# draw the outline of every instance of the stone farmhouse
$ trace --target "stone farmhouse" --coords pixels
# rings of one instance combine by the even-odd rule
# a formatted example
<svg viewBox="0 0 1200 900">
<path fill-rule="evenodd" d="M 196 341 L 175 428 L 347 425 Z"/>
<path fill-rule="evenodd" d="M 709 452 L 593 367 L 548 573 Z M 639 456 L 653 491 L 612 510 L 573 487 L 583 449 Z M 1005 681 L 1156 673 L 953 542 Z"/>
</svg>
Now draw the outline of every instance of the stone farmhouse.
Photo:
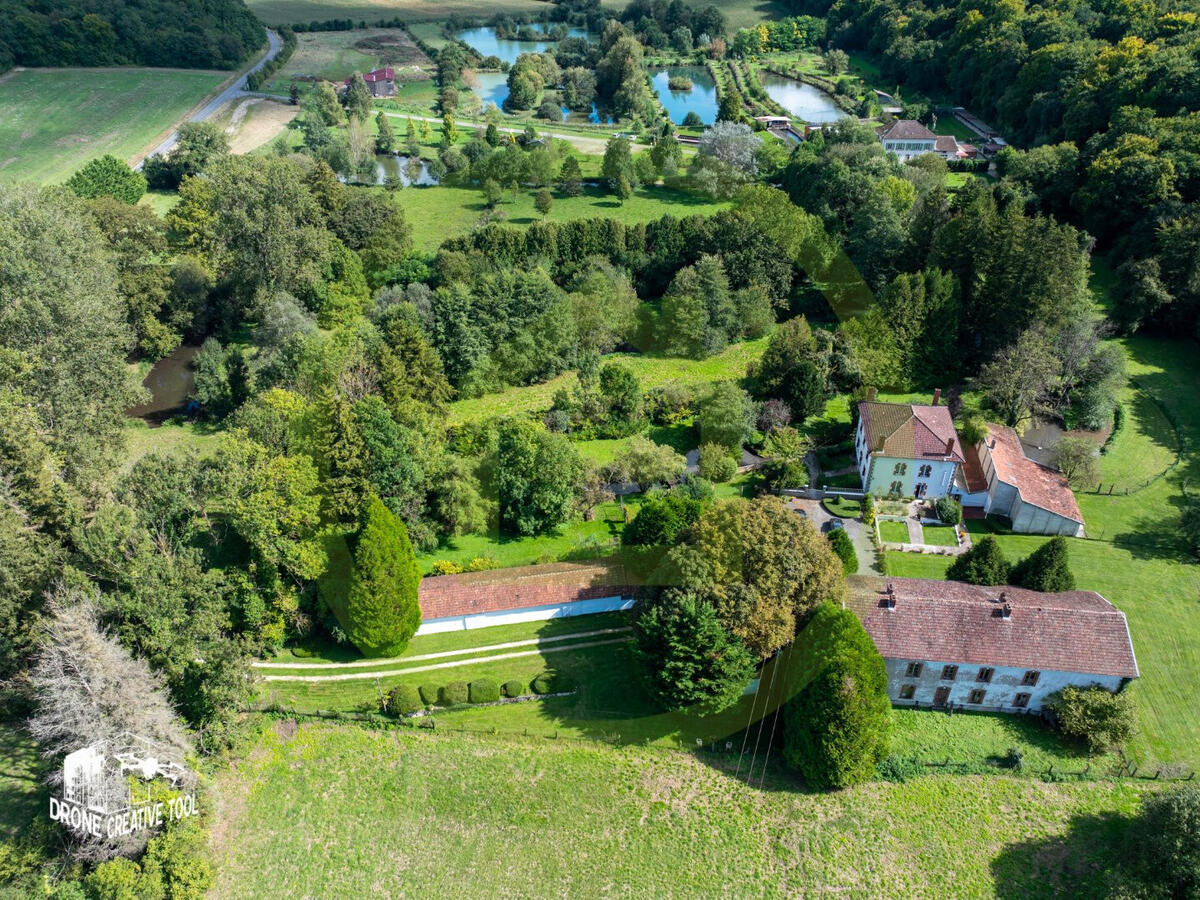
<svg viewBox="0 0 1200 900">
<path fill-rule="evenodd" d="M 960 144 L 955 137 L 948 135 L 937 135 L 918 121 L 898 119 L 889 126 L 881 126 L 878 130 L 880 140 L 886 150 L 896 155 L 903 162 L 918 156 L 934 152 L 947 160 L 975 158 L 978 154 L 977 148 L 969 144 Z"/>
<path fill-rule="evenodd" d="M 960 583 L 921 579 L 850 576 L 848 606 L 859 616 L 887 665 L 889 698 L 897 706 L 949 707 L 976 710 L 1020 712 L 1041 710 L 1048 696 L 1064 687 L 1098 685 L 1117 693 L 1139 674 L 1125 615 L 1096 592 L 1040 593 L 1012 587 L 982 587 Z"/>
<path fill-rule="evenodd" d="M 363 74 L 363 78 L 373 97 L 393 97 L 395 93 L 395 73 L 393 68 L 386 67 Z M 351 79 L 347 78 L 343 84 L 349 86 Z"/>
<path fill-rule="evenodd" d="M 988 424 L 986 438 L 975 446 L 962 447 L 949 410 L 940 404 L 940 390 L 930 405 L 885 403 L 871 400 L 860 403 L 854 446 L 857 466 L 864 490 L 875 495 L 936 499 L 947 495 L 962 502 L 965 515 L 980 518 L 991 513 L 1008 517 L 1017 533 L 1083 535 L 1083 516 L 1064 475 L 1027 457 L 1014 430 L 1005 426 Z"/>
</svg>

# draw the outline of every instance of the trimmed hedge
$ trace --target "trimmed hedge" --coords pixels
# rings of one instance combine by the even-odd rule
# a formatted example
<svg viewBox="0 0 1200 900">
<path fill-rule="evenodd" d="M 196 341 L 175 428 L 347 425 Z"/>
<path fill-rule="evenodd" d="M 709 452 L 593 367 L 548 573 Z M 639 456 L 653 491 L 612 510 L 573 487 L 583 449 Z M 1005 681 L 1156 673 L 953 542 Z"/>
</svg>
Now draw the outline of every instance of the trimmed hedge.
<svg viewBox="0 0 1200 900">
<path fill-rule="evenodd" d="M 433 706 L 439 701 L 439 685 L 424 684 L 419 687 L 419 693 L 422 700 L 426 706 Z"/>
<path fill-rule="evenodd" d="M 440 705 L 447 706 L 452 706 L 466 704 L 469 700 L 469 688 L 467 683 L 459 681 L 450 683 L 444 686 L 439 690 L 438 701 Z"/>
<path fill-rule="evenodd" d="M 547 670 L 534 678 L 530 686 L 533 693 L 538 694 L 547 694 L 565 692 L 573 689 L 573 682 L 566 676 L 553 670 Z"/>
<path fill-rule="evenodd" d="M 387 695 L 388 710 L 398 716 L 408 715 L 422 710 L 425 704 L 417 688 L 409 684 L 400 684 L 391 689 Z"/>
<path fill-rule="evenodd" d="M 505 682 L 502 686 L 503 695 L 508 698 L 515 698 L 523 695 L 525 691 L 525 686 L 523 682 L 519 680 L 511 680 Z"/>
<path fill-rule="evenodd" d="M 495 702 L 499 700 L 501 695 L 500 686 L 494 679 L 485 678 L 472 681 L 468 687 L 469 702 L 474 704 Z"/>
</svg>

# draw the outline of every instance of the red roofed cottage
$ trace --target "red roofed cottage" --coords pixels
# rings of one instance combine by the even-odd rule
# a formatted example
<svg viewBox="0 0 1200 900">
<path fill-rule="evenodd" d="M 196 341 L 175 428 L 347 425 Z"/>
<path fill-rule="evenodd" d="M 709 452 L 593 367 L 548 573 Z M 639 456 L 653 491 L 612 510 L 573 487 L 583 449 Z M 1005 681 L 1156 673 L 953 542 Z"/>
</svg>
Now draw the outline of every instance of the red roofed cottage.
<svg viewBox="0 0 1200 900">
<path fill-rule="evenodd" d="M 1047 696 L 1069 685 L 1084 687 L 1096 684 L 1116 693 L 1139 674 L 1125 616 L 1099 594 L 1087 591 L 1040 593 L 1012 587 L 983 587 L 954 582 L 852 575 L 847 605 L 858 615 L 886 662 L 889 698 L 897 705 L 917 705 L 1014 712 L 1041 710 Z"/>
</svg>

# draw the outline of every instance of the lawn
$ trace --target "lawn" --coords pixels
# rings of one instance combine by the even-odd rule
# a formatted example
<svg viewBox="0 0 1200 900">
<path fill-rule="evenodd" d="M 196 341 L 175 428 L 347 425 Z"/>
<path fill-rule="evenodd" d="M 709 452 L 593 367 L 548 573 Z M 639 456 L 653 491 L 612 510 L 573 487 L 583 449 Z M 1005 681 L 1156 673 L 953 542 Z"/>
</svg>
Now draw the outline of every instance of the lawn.
<svg viewBox="0 0 1200 900">
<path fill-rule="evenodd" d="M 976 145 L 981 139 L 955 116 L 947 114 L 938 117 L 936 127 L 932 130 L 939 135 L 951 135 L 961 142 L 971 143 Z"/>
<path fill-rule="evenodd" d="M 1123 822 L 1149 787 L 1138 784 L 1049 784 L 1001 776 L 921 778 L 900 785 L 872 784 L 832 794 L 808 794 L 772 764 L 760 790 L 756 768 L 753 787 L 732 777 L 735 758 L 575 742 L 436 732 L 380 732 L 342 726 L 304 724 L 268 729 L 248 757 L 217 775 L 214 793 L 222 826 L 213 837 L 218 880 L 213 897 L 324 896 L 335 883 L 340 896 L 416 893 L 441 896 L 654 895 L 703 896 L 797 895 L 833 892 L 855 896 L 1023 896 L 1058 893 L 1103 897 Z"/>
<path fill-rule="evenodd" d="M 906 523 L 889 520 L 879 520 L 877 524 L 881 540 L 885 542 L 904 543 L 909 543 L 909 532 Z"/>
<path fill-rule="evenodd" d="M 608 217 L 627 223 L 646 222 L 667 215 L 684 216 L 713 214 L 727 207 L 728 203 L 711 201 L 707 198 L 666 187 L 641 188 L 622 205 L 612 193 L 600 188 L 586 187 L 580 197 L 567 197 L 556 192 L 554 205 L 547 220 L 560 222 L 583 218 Z M 469 233 L 486 208 L 481 190 L 476 187 L 440 185 L 405 189 L 394 192 L 397 202 L 404 209 L 413 228 L 415 247 L 420 250 L 433 251 L 446 239 Z M 497 209 L 507 215 L 507 224 L 526 226 L 541 219 L 534 207 L 535 191 L 521 190 L 515 202 L 507 191 Z"/>
<path fill-rule="evenodd" d="M 287 94 L 294 76 L 341 82 L 355 72 L 368 72 L 386 63 L 397 68 L 415 65 L 430 65 L 430 60 L 414 45 L 410 36 L 402 29 L 356 29 L 351 31 L 309 32 L 297 34 L 297 48 L 286 64 L 267 84 L 263 90 Z M 365 40 L 387 44 L 387 51 L 357 46 Z"/>
<path fill-rule="evenodd" d="M 8 724 L 2 724 L 0 728 L 0 843 L 14 839 L 41 810 L 45 802 L 44 795 L 45 789 L 40 780 L 43 774 L 43 767 L 32 740 L 27 733 Z"/>
<path fill-rule="evenodd" d="M 546 4 L 540 0 L 412 0 L 248 0 L 247 5 L 261 19 L 269 25 L 293 24 L 335 18 L 347 18 L 372 22 L 397 17 L 406 22 L 431 22 L 443 20 L 452 15 L 487 18 L 499 13 L 545 13 Z"/>
<path fill-rule="evenodd" d="M 861 514 L 861 503 L 855 500 L 851 500 L 841 497 L 828 497 L 823 500 L 823 506 L 834 516 L 846 518 L 858 518 Z"/>
<path fill-rule="evenodd" d="M 661 357 L 632 353 L 618 353 L 605 356 L 603 362 L 621 362 L 636 376 L 645 390 L 673 381 L 696 385 L 718 380 L 744 378 L 747 364 L 760 357 L 766 346 L 767 338 L 733 344 L 718 355 L 700 361 Z M 502 392 L 456 401 L 450 405 L 447 416 L 447 425 L 454 425 L 496 416 L 517 414 L 549 409 L 554 395 L 560 388 L 570 391 L 578 381 L 574 372 L 562 375 L 542 384 L 510 388 Z"/>
<path fill-rule="evenodd" d="M 955 529 L 950 526 L 922 525 L 923 543 L 928 545 L 954 547 L 958 545 Z"/>
<path fill-rule="evenodd" d="M 41 183 L 61 183 L 90 159 L 109 153 L 131 162 L 167 135 L 175 124 L 231 76 L 229 72 L 108 68 L 104 69 L 46 69 L 15 71 L 0 80 L 0 180 L 26 180 Z"/>
<path fill-rule="evenodd" d="M 169 453 L 180 453 L 194 450 L 203 457 L 215 453 L 222 430 L 201 423 L 169 421 L 158 427 L 152 427 L 140 419 L 128 419 L 125 429 L 126 447 L 122 468 L 129 469 L 143 456 L 150 452 Z"/>
</svg>

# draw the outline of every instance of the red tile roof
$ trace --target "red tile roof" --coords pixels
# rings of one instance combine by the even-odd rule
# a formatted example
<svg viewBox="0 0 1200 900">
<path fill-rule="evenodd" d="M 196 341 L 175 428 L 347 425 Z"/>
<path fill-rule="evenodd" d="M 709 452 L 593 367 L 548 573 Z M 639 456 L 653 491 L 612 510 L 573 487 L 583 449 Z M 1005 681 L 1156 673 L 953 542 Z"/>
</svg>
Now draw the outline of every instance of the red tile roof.
<svg viewBox="0 0 1200 900">
<path fill-rule="evenodd" d="M 885 658 L 1056 671 L 1133 678 L 1139 674 L 1125 616 L 1095 591 L 1040 593 L 1012 587 L 982 587 L 956 582 L 921 579 L 850 576 L 848 606 L 859 616 L 879 651 Z M 887 609 L 887 584 L 894 588 L 895 608 Z M 1009 619 L 1002 616 L 1001 591 L 1012 611 Z"/>
<path fill-rule="evenodd" d="M 969 445 L 963 448 L 964 460 L 961 470 L 967 492 L 973 494 L 980 493 L 988 489 L 988 481 L 983 469 L 979 456 L 979 450 L 977 446 Z"/>
<path fill-rule="evenodd" d="M 897 120 L 880 135 L 885 140 L 936 140 L 937 136 L 931 131 L 919 122 L 915 120 Z"/>
<path fill-rule="evenodd" d="M 1082 523 L 1083 517 L 1065 476 L 1028 458 L 1015 431 L 1007 426 L 989 424 L 987 444 L 999 479 L 1016 487 L 1022 501 L 1075 521 Z"/>
<path fill-rule="evenodd" d="M 363 75 L 364 81 L 368 83 L 383 81 L 395 81 L 394 68 L 388 67 L 382 69 L 374 70 Z M 350 85 L 353 75 L 344 80 L 346 85 Z"/>
<path fill-rule="evenodd" d="M 584 563 L 565 563 L 497 569 L 480 572 L 423 578 L 419 590 L 419 602 L 424 620 L 560 604 L 633 593 L 632 581 L 619 562 L 597 560 Z"/>
<path fill-rule="evenodd" d="M 893 458 L 950 460 L 961 463 L 964 458 L 952 417 L 947 407 L 888 403 L 868 401 L 860 403 L 859 408 L 869 451 Z"/>
<path fill-rule="evenodd" d="M 938 152 L 945 153 L 953 153 L 957 154 L 959 147 L 957 140 L 952 136 L 947 135 L 945 136 L 937 136 L 935 143 L 935 148 Z"/>
</svg>

